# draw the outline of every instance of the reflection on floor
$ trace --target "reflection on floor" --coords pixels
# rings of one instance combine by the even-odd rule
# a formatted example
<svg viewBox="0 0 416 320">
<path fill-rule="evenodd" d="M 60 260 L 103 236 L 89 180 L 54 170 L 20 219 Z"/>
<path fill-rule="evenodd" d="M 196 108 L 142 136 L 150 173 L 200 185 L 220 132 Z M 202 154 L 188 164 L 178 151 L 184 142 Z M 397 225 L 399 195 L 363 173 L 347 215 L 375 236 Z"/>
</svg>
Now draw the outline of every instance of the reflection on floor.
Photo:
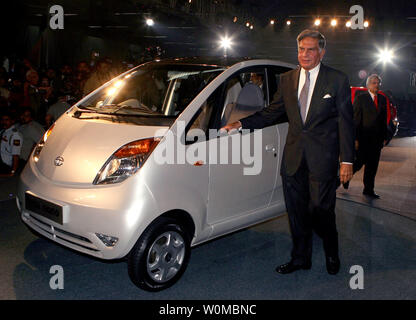
<svg viewBox="0 0 416 320">
<path fill-rule="evenodd" d="M 340 248 L 341 270 L 335 277 L 326 272 L 322 240 L 314 236 L 313 247 L 312 269 L 299 271 L 288 275 L 279 275 L 274 270 L 276 266 L 289 260 L 291 244 L 287 215 L 193 248 L 190 262 L 184 275 L 173 287 L 158 293 L 151 293 L 140 290 L 131 283 L 127 274 L 127 265 L 124 261 L 106 262 L 86 256 L 62 247 L 48 240 L 36 237 L 20 221 L 14 200 L 0 201 L 0 299 L 158 299 L 203 299 L 207 300 L 220 299 L 361 299 L 416 299 L 416 232 L 416 221 L 357 203 L 339 200 L 336 208 Z M 55 265 L 61 265 L 64 271 L 64 290 L 52 290 L 49 285 L 51 277 L 50 268 Z M 350 281 L 354 274 L 350 267 L 359 265 L 364 269 L 364 289 L 351 290 Z"/>
<path fill-rule="evenodd" d="M 363 176 L 364 168 L 355 174 L 351 182 L 348 190 L 343 189 L 342 185 L 337 192 L 338 198 L 357 202 L 396 213 L 416 220 L 416 137 L 408 137 L 404 138 L 394 138 L 387 147 L 383 148 L 375 183 L 375 192 L 381 196 L 381 199 L 372 200 L 362 195 L 363 187 Z"/>
</svg>

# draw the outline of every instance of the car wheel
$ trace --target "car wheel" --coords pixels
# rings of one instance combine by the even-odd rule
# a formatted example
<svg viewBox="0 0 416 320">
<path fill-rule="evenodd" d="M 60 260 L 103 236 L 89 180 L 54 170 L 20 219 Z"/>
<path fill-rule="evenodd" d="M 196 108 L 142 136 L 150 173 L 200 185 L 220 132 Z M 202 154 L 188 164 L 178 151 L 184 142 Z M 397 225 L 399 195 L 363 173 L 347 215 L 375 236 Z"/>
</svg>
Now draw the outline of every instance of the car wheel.
<svg viewBox="0 0 416 320">
<path fill-rule="evenodd" d="M 190 257 L 190 237 L 184 228 L 172 218 L 160 218 L 152 224 L 146 229 L 133 248 L 128 258 L 128 271 L 130 278 L 135 285 L 147 291 L 159 291 L 167 288 L 171 286 L 181 277 L 185 270 Z"/>
</svg>

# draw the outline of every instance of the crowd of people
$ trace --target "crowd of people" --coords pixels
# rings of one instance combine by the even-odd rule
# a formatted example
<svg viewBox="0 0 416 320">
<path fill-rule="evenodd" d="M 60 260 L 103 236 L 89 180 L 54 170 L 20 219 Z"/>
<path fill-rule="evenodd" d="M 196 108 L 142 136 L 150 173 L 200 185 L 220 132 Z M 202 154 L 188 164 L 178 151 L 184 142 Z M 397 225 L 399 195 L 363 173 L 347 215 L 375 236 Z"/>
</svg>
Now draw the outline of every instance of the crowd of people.
<svg viewBox="0 0 416 320">
<path fill-rule="evenodd" d="M 90 62 L 80 61 L 74 67 L 69 64 L 64 64 L 59 68 L 52 68 L 38 69 L 27 59 L 17 61 L 7 70 L 4 66 L 0 66 L 0 106 L 1 124 L 0 133 L 2 138 L 1 163 L 6 165 L 0 174 L 12 175 L 18 170 L 22 168 L 32 149 L 49 127 L 74 103 L 90 92 L 130 67 L 126 64 L 114 65 L 109 58 Z M 18 158 L 14 157 L 18 153 Z"/>
</svg>

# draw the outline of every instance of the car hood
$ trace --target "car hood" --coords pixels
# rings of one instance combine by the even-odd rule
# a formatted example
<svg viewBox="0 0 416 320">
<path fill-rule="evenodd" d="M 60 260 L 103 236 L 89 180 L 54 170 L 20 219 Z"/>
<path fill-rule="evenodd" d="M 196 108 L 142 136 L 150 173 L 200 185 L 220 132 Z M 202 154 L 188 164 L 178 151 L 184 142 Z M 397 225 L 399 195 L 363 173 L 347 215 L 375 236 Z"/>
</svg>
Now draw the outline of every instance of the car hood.
<svg viewBox="0 0 416 320">
<path fill-rule="evenodd" d="M 107 120 L 88 120 L 75 118 L 65 113 L 56 123 L 41 152 L 38 162 L 35 164 L 39 172 L 45 177 L 56 183 L 73 184 L 87 184 L 91 185 L 99 171 L 110 156 L 122 146 L 132 141 L 164 135 L 169 127 L 149 126 L 141 126 L 129 124 L 114 123 Z M 62 166 L 55 165 L 55 159 L 61 157 Z"/>
</svg>

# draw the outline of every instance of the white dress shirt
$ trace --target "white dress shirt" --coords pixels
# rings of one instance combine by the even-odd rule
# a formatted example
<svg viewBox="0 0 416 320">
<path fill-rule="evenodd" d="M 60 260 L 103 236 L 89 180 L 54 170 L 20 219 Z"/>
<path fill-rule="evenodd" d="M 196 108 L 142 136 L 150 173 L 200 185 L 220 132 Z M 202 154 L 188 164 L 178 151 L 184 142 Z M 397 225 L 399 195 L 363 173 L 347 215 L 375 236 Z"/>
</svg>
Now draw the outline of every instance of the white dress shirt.
<svg viewBox="0 0 416 320">
<path fill-rule="evenodd" d="M 306 110 L 306 118 L 308 113 L 311 100 L 311 99 L 313 92 L 319 72 L 320 68 L 320 62 L 317 66 L 310 70 L 309 69 L 310 75 L 310 83 L 309 87 L 307 103 Z M 306 80 L 306 74 L 305 69 L 301 68 L 299 81 L 298 90 L 298 101 L 300 96 L 301 92 Z"/>
<path fill-rule="evenodd" d="M 375 97 L 375 93 L 374 95 L 371 91 L 368 91 L 371 96 L 371 97 L 374 102 Z"/>
</svg>

